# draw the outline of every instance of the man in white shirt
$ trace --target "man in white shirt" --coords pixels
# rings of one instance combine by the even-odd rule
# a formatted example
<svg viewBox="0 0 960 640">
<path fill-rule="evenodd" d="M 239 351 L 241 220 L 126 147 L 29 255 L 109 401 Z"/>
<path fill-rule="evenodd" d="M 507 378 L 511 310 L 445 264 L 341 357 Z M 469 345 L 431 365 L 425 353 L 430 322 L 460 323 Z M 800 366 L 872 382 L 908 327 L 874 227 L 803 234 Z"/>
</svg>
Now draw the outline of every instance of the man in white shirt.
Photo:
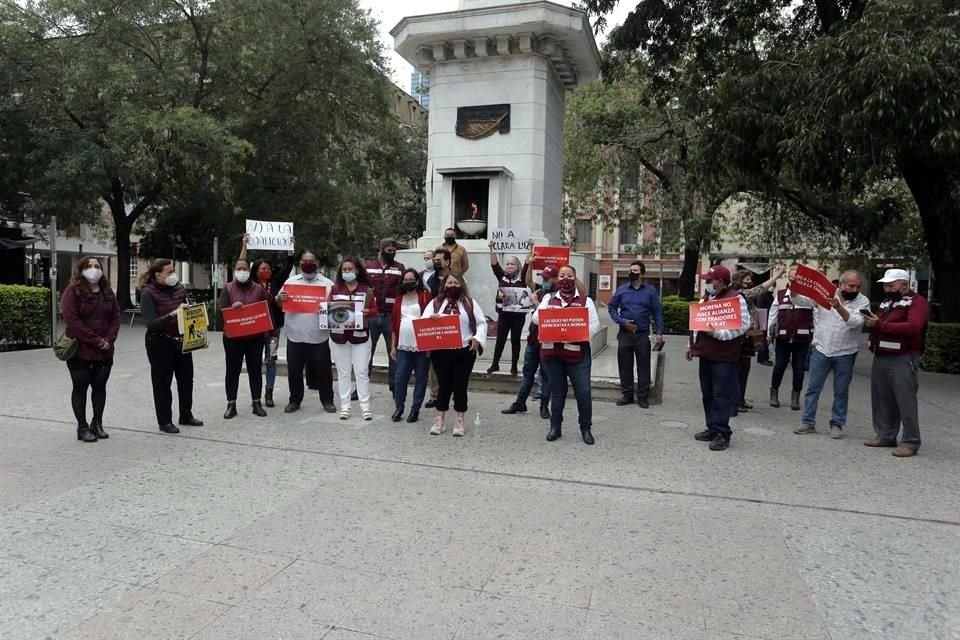
<svg viewBox="0 0 960 640">
<path fill-rule="evenodd" d="M 331 357 L 329 345 L 329 331 L 319 328 L 319 307 L 315 313 L 285 312 L 283 331 L 287 338 L 288 383 L 290 395 L 289 402 L 284 409 L 285 414 L 299 410 L 304 396 L 304 368 L 309 360 L 317 375 L 319 384 L 319 398 L 326 412 L 335 414 Z M 318 272 L 319 264 L 315 254 L 310 251 L 304 251 L 300 260 L 300 273 L 286 280 L 284 288 L 290 285 L 325 287 L 328 296 L 333 286 L 333 282 Z M 282 288 L 276 298 L 281 308 L 291 296 Z"/>
<path fill-rule="evenodd" d="M 802 425 L 793 432 L 799 435 L 816 433 L 815 422 L 820 394 L 829 373 L 833 371 L 833 402 L 830 421 L 830 434 L 833 439 L 844 438 L 843 428 L 846 422 L 849 386 L 852 378 L 855 361 L 860 348 L 861 341 L 860 334 L 865 321 L 861 309 L 869 309 L 869 299 L 861 293 L 862 279 L 858 271 L 846 271 L 840 277 L 840 284 L 828 310 L 816 304 L 814 312 L 814 326 L 813 349 L 810 358 L 808 387 L 804 399 L 804 407 L 801 419 Z"/>
</svg>

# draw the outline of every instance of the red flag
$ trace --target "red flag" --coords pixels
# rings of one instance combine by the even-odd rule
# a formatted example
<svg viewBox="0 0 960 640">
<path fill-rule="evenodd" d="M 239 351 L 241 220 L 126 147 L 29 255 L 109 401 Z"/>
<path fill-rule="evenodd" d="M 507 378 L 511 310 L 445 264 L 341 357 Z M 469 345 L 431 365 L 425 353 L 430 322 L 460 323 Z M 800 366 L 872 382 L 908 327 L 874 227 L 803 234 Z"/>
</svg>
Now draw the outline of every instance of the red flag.
<svg viewBox="0 0 960 640">
<path fill-rule="evenodd" d="M 798 265 L 795 280 L 789 285 L 793 295 L 802 295 L 809 298 L 824 308 L 830 308 L 830 301 L 836 294 L 837 288 L 825 275 L 820 272 L 802 265 Z"/>
</svg>

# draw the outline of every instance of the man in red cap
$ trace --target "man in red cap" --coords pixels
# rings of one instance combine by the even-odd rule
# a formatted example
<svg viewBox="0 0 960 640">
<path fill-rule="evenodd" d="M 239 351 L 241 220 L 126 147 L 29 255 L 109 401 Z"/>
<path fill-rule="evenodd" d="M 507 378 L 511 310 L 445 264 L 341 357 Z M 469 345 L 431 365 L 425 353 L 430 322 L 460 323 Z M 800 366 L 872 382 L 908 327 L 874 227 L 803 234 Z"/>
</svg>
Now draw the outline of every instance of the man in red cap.
<svg viewBox="0 0 960 640">
<path fill-rule="evenodd" d="M 708 331 L 691 331 L 690 346 L 686 355 L 687 361 L 699 356 L 699 376 L 705 417 L 706 429 L 696 434 L 694 439 L 710 443 L 709 448 L 714 451 L 722 451 L 729 447 L 732 432 L 728 421 L 736 409 L 739 397 L 739 363 L 742 346 L 741 338 L 750 327 L 750 314 L 745 298 L 737 291 L 730 288 L 731 275 L 728 269 L 716 264 L 700 277 L 705 281 L 705 294 L 701 302 L 728 299 L 738 299 L 740 308 L 740 329 L 716 330 L 710 325 Z"/>
</svg>

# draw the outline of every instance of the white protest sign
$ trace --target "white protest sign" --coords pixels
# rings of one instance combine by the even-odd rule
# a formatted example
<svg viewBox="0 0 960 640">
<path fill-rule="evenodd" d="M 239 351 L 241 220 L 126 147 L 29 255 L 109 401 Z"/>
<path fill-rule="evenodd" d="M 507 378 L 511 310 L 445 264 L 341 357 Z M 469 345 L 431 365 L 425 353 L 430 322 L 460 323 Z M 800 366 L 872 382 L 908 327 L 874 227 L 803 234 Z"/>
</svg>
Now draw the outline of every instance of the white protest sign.
<svg viewBox="0 0 960 640">
<path fill-rule="evenodd" d="M 246 232 L 248 236 L 247 248 L 251 250 L 284 251 L 294 251 L 293 241 L 294 227 L 292 222 L 282 222 L 251 220 L 247 219 L 246 224 Z"/>
<path fill-rule="evenodd" d="M 516 229 L 504 228 L 493 230 L 489 238 L 494 242 L 493 249 L 495 253 L 515 253 L 524 254 L 529 251 L 529 229 Z"/>
</svg>

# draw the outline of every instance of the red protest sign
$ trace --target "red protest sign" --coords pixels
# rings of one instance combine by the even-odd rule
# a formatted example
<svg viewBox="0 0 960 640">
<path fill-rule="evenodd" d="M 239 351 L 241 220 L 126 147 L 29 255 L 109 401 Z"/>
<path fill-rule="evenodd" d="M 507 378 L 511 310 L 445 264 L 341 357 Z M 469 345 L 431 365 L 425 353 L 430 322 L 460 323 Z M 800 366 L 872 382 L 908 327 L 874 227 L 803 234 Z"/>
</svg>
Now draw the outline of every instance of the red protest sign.
<svg viewBox="0 0 960 640">
<path fill-rule="evenodd" d="M 540 246 L 534 246 L 533 268 L 536 270 L 541 270 L 548 266 L 552 266 L 558 268 L 570 264 L 570 249 L 566 247 Z"/>
<path fill-rule="evenodd" d="M 281 291 L 286 292 L 289 297 L 283 304 L 283 311 L 294 313 L 318 313 L 321 302 L 326 301 L 328 292 L 326 287 L 308 285 L 288 284 L 282 287 Z"/>
<path fill-rule="evenodd" d="M 260 301 L 237 309 L 225 308 L 221 310 L 224 321 L 224 331 L 227 338 L 237 338 L 269 332 L 273 330 L 273 323 L 267 301 Z"/>
<path fill-rule="evenodd" d="M 740 297 L 728 298 L 689 305 L 689 328 L 693 331 L 704 331 L 715 330 L 724 330 L 741 329 L 741 318 Z"/>
<path fill-rule="evenodd" d="M 541 343 L 558 342 L 584 342 L 589 341 L 589 310 L 585 307 L 547 307 L 539 310 L 538 315 L 538 336 Z"/>
<path fill-rule="evenodd" d="M 790 290 L 795 295 L 801 295 L 809 298 L 824 308 L 830 308 L 830 301 L 836 294 L 837 288 L 825 275 L 820 272 L 802 265 L 798 265 L 795 279 L 790 284 Z"/>
<path fill-rule="evenodd" d="M 413 319 L 413 325 L 418 351 L 427 351 L 447 349 L 457 349 L 463 347 L 463 339 L 461 333 L 460 319 L 458 315 L 444 315 L 437 319 L 431 318 Z"/>
</svg>

